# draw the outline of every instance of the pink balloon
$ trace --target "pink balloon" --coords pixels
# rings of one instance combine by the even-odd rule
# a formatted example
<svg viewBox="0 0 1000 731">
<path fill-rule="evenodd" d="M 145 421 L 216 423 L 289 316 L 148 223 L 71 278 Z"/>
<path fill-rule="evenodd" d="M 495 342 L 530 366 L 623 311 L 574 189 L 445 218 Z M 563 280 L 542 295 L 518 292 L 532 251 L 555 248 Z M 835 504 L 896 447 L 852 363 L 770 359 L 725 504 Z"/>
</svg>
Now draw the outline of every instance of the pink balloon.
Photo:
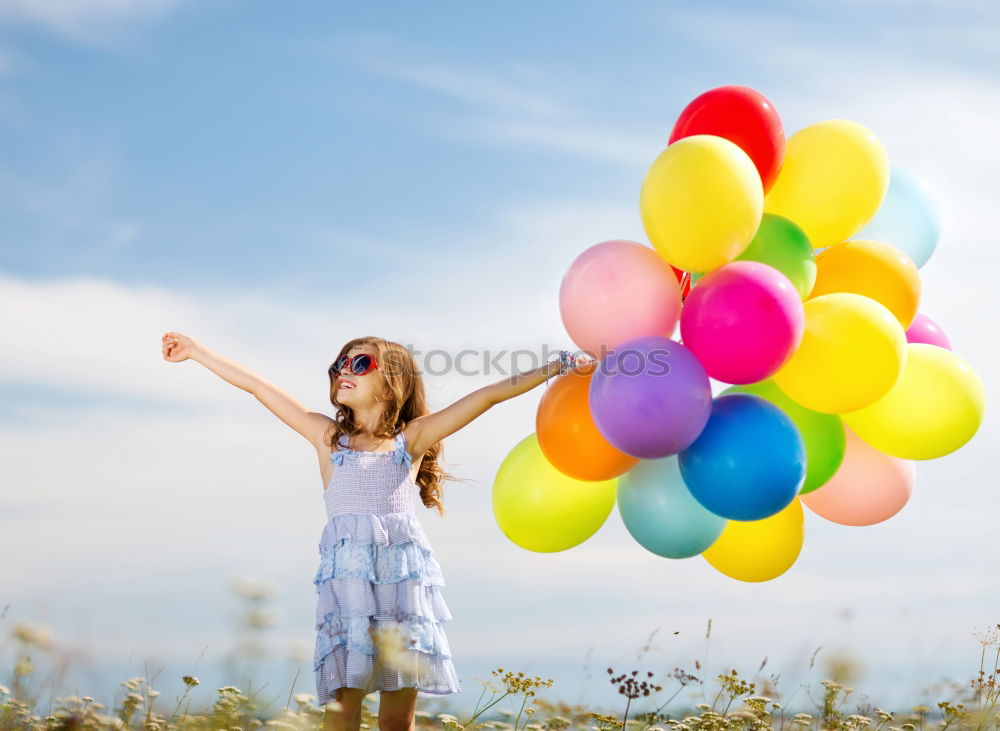
<svg viewBox="0 0 1000 731">
<path fill-rule="evenodd" d="M 867 444 L 845 426 L 846 440 L 845 456 L 838 470 L 830 480 L 819 488 L 799 496 L 803 504 L 822 517 L 838 524 L 856 526 L 872 525 L 886 520 L 901 510 L 911 496 L 915 478 L 915 462 L 888 455 Z"/>
<path fill-rule="evenodd" d="M 804 308 L 799 294 L 789 279 L 774 267 L 756 261 L 734 261 L 710 272 L 701 278 L 685 299 L 680 322 L 683 343 L 699 358 L 711 378 L 730 384 L 749 384 L 768 378 L 782 366 L 800 344 L 804 328 Z"/>
<path fill-rule="evenodd" d="M 681 305 L 680 288 L 676 277 L 667 261 L 651 247 L 630 240 L 608 240 L 588 248 L 574 260 L 562 280 L 559 295 L 560 313 L 566 330 L 576 345 L 599 358 L 619 344 L 637 337 L 654 336 L 671 337 L 677 324 Z"/>
<path fill-rule="evenodd" d="M 946 335 L 943 331 L 932 319 L 921 313 L 918 313 L 906 331 L 907 343 L 921 343 L 935 345 L 950 350 L 952 349 L 949 341 Z"/>
</svg>

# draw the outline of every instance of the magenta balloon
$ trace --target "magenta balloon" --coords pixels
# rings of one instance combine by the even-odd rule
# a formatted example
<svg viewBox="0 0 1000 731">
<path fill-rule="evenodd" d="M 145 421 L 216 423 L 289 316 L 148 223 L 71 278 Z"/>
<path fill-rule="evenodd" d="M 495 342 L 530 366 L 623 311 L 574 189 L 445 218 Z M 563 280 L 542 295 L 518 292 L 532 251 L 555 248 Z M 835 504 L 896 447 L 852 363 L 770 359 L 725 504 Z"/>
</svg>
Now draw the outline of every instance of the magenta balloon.
<svg viewBox="0 0 1000 731">
<path fill-rule="evenodd" d="M 694 442 L 705 427 L 711 411 L 712 397 L 709 378 L 700 362 L 685 346 L 668 338 L 657 336 L 645 336 L 621 343 L 601 360 L 592 375 L 588 393 L 588 403 L 591 415 L 599 431 L 612 445 L 630 455 L 645 458 L 659 458 L 679 453 Z"/>
<path fill-rule="evenodd" d="M 804 309 L 800 295 L 786 275 L 769 265 L 754 261 L 734 261 L 708 273 L 692 288 L 684 303 L 681 319 L 681 335 L 683 342 L 699 359 L 710 377 L 729 384 L 750 384 L 767 378 L 777 372 L 800 344 L 804 329 Z"/>
<path fill-rule="evenodd" d="M 562 280 L 559 295 L 560 314 L 564 325 L 574 344 L 602 359 L 606 352 L 625 340 L 647 335 L 672 336 L 677 324 L 681 305 L 680 286 L 669 264 L 651 247 L 629 240 L 610 240 L 589 247 L 574 260 Z"/>
<path fill-rule="evenodd" d="M 919 343 L 935 345 L 950 350 L 952 349 L 948 338 L 941 328 L 930 318 L 922 313 L 918 313 L 906 331 L 906 338 L 908 343 Z"/>
</svg>

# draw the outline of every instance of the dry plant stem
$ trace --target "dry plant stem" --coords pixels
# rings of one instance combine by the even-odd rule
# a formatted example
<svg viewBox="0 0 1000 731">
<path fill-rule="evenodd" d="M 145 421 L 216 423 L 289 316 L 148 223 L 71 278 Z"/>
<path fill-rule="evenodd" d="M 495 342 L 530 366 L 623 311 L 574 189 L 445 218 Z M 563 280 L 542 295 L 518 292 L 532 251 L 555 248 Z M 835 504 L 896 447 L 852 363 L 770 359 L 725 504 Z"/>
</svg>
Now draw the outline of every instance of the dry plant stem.
<svg viewBox="0 0 1000 731">
<path fill-rule="evenodd" d="M 659 714 L 681 691 L 686 686 L 682 684 L 664 703 L 656 707 L 654 711 L 655 714 Z M 639 731 L 644 731 L 654 722 L 651 720 L 645 723 L 640 729 Z"/>
<path fill-rule="evenodd" d="M 710 637 L 712 621 L 710 617 L 707 622 L 705 649 L 704 659 L 702 664 L 705 671 L 707 674 L 707 665 L 709 645 L 709 639 Z M 706 702 L 705 689 L 704 684 L 702 684 L 702 700 Z M 714 710 L 714 701 L 712 706 Z"/>
<path fill-rule="evenodd" d="M 486 686 L 484 685 L 480 696 L 475 705 L 474 709 L 474 714 L 463 726 L 473 721 L 476 717 L 483 712 L 476 713 L 475 709 L 478 709 L 486 690 Z"/>
<path fill-rule="evenodd" d="M 491 707 L 510 694 L 510 691 L 505 691 L 503 695 L 495 699 L 481 710 L 477 712 L 469 719 L 461 725 L 466 726 Z M 485 687 L 483 692 L 485 694 Z M 480 698 L 482 698 L 482 693 Z M 478 701 L 477 706 L 478 708 Z"/>
<path fill-rule="evenodd" d="M 518 722 L 523 711 L 524 707 L 527 702 L 527 697 L 526 695 L 522 701 L 521 707 L 515 719 L 514 727 L 514 731 L 517 731 L 518 727 Z"/>
<path fill-rule="evenodd" d="M 288 710 L 290 709 L 291 698 L 294 691 L 295 684 L 298 678 L 302 668 L 297 669 L 290 688 L 286 703 L 285 709 Z"/>
<path fill-rule="evenodd" d="M 985 672 L 983 668 L 987 643 L 983 642 L 982 646 L 981 659 L 978 678 L 972 682 L 976 688 L 977 711 L 980 715 L 980 721 L 976 728 L 980 731 L 983 727 L 987 717 L 993 714 L 1000 696 L 1000 687 L 998 683 L 1000 679 L 1000 644 L 998 644 L 993 670 L 988 679 L 984 681 Z M 983 688 L 984 684 L 988 689 L 987 694 L 988 708 L 983 709 Z"/>
</svg>

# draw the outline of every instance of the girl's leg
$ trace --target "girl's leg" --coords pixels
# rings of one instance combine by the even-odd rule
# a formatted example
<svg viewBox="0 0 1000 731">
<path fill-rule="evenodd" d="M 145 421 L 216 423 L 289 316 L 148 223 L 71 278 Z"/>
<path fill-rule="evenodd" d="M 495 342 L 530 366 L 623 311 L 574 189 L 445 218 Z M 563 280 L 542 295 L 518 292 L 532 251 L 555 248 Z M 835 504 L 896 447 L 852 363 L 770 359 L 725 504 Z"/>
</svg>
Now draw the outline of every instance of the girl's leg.
<svg viewBox="0 0 1000 731">
<path fill-rule="evenodd" d="M 323 731 L 359 731 L 361 720 L 362 703 L 366 694 L 364 689 L 358 688 L 341 687 L 335 690 L 335 698 L 342 706 L 340 711 L 326 710 L 324 714 L 323 725 Z"/>
<path fill-rule="evenodd" d="M 417 690 L 414 686 L 391 691 L 380 691 L 380 696 L 378 716 L 379 731 L 415 731 L 415 711 Z"/>
</svg>

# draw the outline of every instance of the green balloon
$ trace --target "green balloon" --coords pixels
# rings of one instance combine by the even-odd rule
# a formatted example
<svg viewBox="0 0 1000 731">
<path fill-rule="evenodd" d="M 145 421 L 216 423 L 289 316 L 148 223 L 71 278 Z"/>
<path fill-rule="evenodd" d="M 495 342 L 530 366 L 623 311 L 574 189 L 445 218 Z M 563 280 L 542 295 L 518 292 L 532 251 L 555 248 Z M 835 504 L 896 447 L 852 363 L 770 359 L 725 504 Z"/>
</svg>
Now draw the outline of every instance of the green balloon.
<svg viewBox="0 0 1000 731">
<path fill-rule="evenodd" d="M 809 295 L 815 283 L 816 274 L 815 251 L 805 233 L 797 224 L 786 218 L 775 214 L 765 213 L 756 234 L 747 247 L 735 260 L 740 261 L 756 261 L 767 264 L 782 272 L 792 283 L 803 300 Z M 706 273 L 692 273 L 690 282 L 694 285 Z"/>
<path fill-rule="evenodd" d="M 736 259 L 762 262 L 771 266 L 785 274 L 796 288 L 802 299 L 807 298 L 815 283 L 816 275 L 815 253 L 812 245 L 804 231 L 792 221 L 782 216 L 768 213 L 763 215 L 761 223 L 754 237 L 748 246 Z"/>
<path fill-rule="evenodd" d="M 843 423 L 838 415 L 820 413 L 807 408 L 790 399 L 771 378 L 751 384 L 730 386 L 721 394 L 744 393 L 758 396 L 774 404 L 784 411 L 797 427 L 803 440 L 807 458 L 805 479 L 799 494 L 805 494 L 822 486 L 831 478 L 840 466 L 845 452 L 846 438 Z"/>
</svg>

